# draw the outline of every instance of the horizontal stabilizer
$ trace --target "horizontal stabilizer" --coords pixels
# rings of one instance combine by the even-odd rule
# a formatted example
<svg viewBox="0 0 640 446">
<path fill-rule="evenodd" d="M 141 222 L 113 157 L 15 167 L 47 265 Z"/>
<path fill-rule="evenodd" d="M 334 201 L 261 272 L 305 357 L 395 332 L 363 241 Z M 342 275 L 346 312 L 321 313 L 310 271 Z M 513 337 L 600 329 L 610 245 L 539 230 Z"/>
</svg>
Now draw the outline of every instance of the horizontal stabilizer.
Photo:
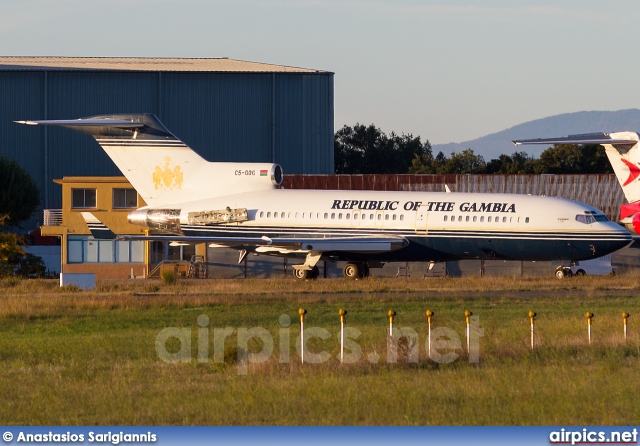
<svg viewBox="0 0 640 446">
<path fill-rule="evenodd" d="M 512 140 L 513 144 L 517 146 L 528 144 L 610 144 L 634 145 L 639 141 L 635 140 L 629 139 L 612 138 L 608 133 L 588 133 L 590 134 L 570 135 L 565 137 L 545 138 L 532 139 Z"/>
<path fill-rule="evenodd" d="M 114 240 L 116 237 L 115 233 L 110 230 L 107 226 L 95 217 L 92 213 L 86 212 L 82 212 L 81 214 L 90 231 L 92 235 L 95 239 L 110 240 Z"/>
<path fill-rule="evenodd" d="M 84 119 L 64 120 L 50 120 L 28 121 L 14 121 L 15 123 L 29 125 L 59 126 L 66 127 L 81 127 L 85 126 L 104 127 L 111 127 L 127 129 L 134 128 L 140 128 L 144 127 L 144 124 L 127 120 L 112 119 L 106 118 L 82 118 Z"/>
</svg>

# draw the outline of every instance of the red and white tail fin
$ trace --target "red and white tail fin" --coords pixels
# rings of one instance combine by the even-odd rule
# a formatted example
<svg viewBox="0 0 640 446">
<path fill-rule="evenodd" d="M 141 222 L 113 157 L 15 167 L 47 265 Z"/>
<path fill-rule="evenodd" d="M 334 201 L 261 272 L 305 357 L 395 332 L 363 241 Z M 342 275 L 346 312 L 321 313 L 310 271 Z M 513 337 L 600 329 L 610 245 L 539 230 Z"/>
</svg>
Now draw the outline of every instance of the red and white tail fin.
<svg viewBox="0 0 640 446">
<path fill-rule="evenodd" d="M 640 136 L 635 132 L 618 132 L 609 134 L 603 133 L 597 133 L 578 135 L 571 135 L 567 137 L 521 140 L 513 140 L 514 145 L 531 144 L 599 144 L 604 146 L 608 158 L 613 168 L 617 178 L 629 203 L 640 202 L 640 150 L 639 146 Z"/>
<path fill-rule="evenodd" d="M 93 136 L 132 185 L 150 207 L 161 207 L 173 204 L 200 200 L 234 193 L 277 188 L 282 180 L 282 171 L 279 165 L 268 163 L 226 163 L 208 162 L 170 132 L 154 114 L 132 114 L 130 115 L 107 115 L 71 120 L 15 121 L 20 124 L 59 126 Z"/>
</svg>

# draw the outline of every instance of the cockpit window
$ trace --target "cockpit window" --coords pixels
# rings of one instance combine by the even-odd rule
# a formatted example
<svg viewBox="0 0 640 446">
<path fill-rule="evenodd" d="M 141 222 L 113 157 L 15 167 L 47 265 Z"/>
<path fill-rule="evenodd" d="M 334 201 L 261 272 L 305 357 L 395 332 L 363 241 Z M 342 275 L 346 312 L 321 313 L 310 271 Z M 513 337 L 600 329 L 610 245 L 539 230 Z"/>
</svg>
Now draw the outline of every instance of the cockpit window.
<svg viewBox="0 0 640 446">
<path fill-rule="evenodd" d="M 590 212 L 589 214 L 585 215 L 576 215 L 576 221 L 586 224 L 591 224 L 597 221 L 599 222 L 608 221 L 608 219 L 605 215 L 601 214 L 595 214 Z"/>
</svg>

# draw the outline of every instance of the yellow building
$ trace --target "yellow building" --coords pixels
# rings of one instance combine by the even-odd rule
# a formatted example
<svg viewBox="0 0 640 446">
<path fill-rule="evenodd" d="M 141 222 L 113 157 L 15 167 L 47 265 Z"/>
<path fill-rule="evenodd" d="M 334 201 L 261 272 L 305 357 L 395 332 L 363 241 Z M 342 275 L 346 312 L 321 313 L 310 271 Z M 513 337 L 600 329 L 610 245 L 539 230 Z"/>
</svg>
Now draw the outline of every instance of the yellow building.
<svg viewBox="0 0 640 446">
<path fill-rule="evenodd" d="M 141 241 L 94 240 L 80 212 L 91 212 L 117 234 L 145 234 L 146 229 L 127 223 L 127 213 L 146 204 L 125 177 L 65 177 L 54 182 L 62 186 L 63 209 L 48 209 L 44 211 L 44 224 L 41 228 L 41 235 L 46 236 L 59 236 L 61 240 L 61 273 L 95 273 L 97 278 L 122 278 L 146 275 L 149 270 L 147 242 Z"/>
</svg>

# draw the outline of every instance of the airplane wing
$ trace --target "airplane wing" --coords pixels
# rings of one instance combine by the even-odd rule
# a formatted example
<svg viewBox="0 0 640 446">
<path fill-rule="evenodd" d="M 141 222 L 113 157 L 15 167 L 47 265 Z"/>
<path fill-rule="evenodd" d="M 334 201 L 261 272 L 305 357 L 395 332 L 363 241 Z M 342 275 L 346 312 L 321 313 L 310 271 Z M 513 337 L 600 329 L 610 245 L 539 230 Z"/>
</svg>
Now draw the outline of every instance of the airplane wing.
<svg viewBox="0 0 640 446">
<path fill-rule="evenodd" d="M 408 240 L 402 236 L 376 236 L 372 235 L 364 236 L 340 237 L 307 238 L 287 237 L 276 237 L 270 238 L 265 236 L 259 237 L 201 237 L 166 235 L 117 235 L 116 240 L 168 241 L 178 243 L 207 243 L 222 247 L 241 249 L 254 248 L 259 252 L 290 252 L 295 251 L 306 252 L 310 251 L 323 252 L 389 252 L 402 248 L 408 244 Z"/>
<path fill-rule="evenodd" d="M 512 143 L 517 146 L 525 144 L 545 144 L 549 145 L 558 144 L 609 144 L 634 145 L 639 142 L 635 140 L 625 139 L 615 139 L 606 133 L 590 133 L 588 134 L 570 135 L 565 137 L 545 138 L 531 139 L 513 140 Z"/>
</svg>

